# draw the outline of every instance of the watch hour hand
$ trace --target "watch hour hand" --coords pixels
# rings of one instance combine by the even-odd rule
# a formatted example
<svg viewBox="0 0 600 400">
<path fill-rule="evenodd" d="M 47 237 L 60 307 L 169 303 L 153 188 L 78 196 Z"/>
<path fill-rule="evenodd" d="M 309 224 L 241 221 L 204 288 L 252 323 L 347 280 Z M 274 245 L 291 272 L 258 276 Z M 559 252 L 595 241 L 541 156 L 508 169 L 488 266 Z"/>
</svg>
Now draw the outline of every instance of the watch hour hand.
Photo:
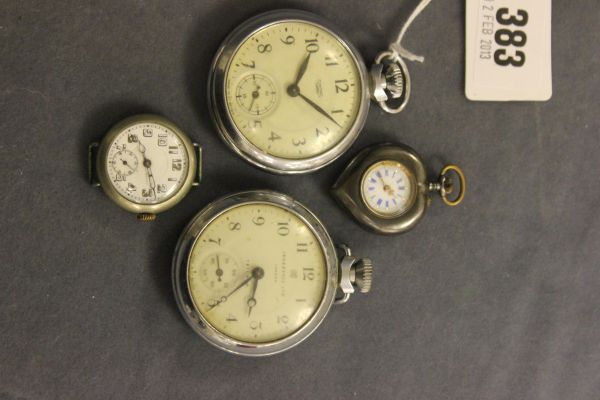
<svg viewBox="0 0 600 400">
<path fill-rule="evenodd" d="M 294 84 L 295 85 L 297 86 L 304 75 L 307 69 L 308 63 L 310 59 L 310 57 L 312 53 L 308 51 L 308 53 L 304 59 L 298 71 Z"/>
<path fill-rule="evenodd" d="M 248 315 L 249 317 L 250 315 L 252 310 L 256 305 L 256 300 L 255 295 L 258 283 L 259 280 L 263 278 L 264 274 L 264 270 L 261 267 L 257 267 L 253 269 L 252 274 L 252 278 L 254 279 L 253 283 L 250 297 L 247 302 L 249 308 Z"/>
<path fill-rule="evenodd" d="M 256 305 L 255 293 L 257 288 L 258 283 L 258 279 L 254 278 L 252 285 L 252 289 L 250 297 L 247 302 L 248 308 L 248 316 L 250 316 L 252 310 Z"/>
</svg>

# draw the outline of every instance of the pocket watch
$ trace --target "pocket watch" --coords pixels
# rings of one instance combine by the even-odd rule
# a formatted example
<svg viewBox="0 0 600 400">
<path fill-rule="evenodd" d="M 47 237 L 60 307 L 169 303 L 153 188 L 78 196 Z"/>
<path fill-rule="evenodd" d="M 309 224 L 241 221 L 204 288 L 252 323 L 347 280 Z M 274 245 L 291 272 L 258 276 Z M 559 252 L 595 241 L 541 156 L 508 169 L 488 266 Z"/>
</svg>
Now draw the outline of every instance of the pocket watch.
<svg viewBox="0 0 600 400">
<path fill-rule="evenodd" d="M 339 30 L 326 20 L 309 12 L 285 9 L 261 14 L 244 22 L 225 39 L 218 51 L 212 65 L 209 80 L 209 105 L 212 118 L 223 140 L 231 149 L 250 163 L 267 171 L 283 174 L 296 174 L 314 171 L 334 161 L 352 145 L 365 123 L 369 107 L 369 96 L 374 97 L 386 112 L 399 112 L 406 105 L 410 91 L 410 79 L 404 62 L 393 46 L 378 56 L 370 76 L 358 51 Z M 387 103 L 388 99 L 400 99 L 401 106 L 396 108 Z"/>
<path fill-rule="evenodd" d="M 107 196 L 123 209 L 138 214 L 138 219 L 146 221 L 153 220 L 156 214 L 165 211 L 178 203 L 188 192 L 192 186 L 198 185 L 201 175 L 202 154 L 200 146 L 192 142 L 174 123 L 163 117 L 149 114 L 131 116 L 113 126 L 100 142 L 90 144 L 88 151 L 89 173 L 90 183 L 95 186 L 101 186 Z"/>
<path fill-rule="evenodd" d="M 345 303 L 353 292 L 368 292 L 371 286 L 372 264 L 368 258 L 355 258 L 347 246 L 341 246 L 339 257 L 331 238 L 318 218 L 300 203 L 286 195 L 270 191 L 250 191 L 231 195 L 213 202 L 197 214 L 185 229 L 178 242 L 173 260 L 172 279 L 177 304 L 184 318 L 196 333 L 218 348 L 231 353 L 247 356 L 267 356 L 290 349 L 306 339 L 321 323 L 334 303 Z"/>
<path fill-rule="evenodd" d="M 332 189 L 333 196 L 350 211 L 359 222 L 377 233 L 391 234 L 404 232 L 414 227 L 423 216 L 431 200 L 430 193 L 438 192 L 446 206 L 456 206 L 463 200 L 466 189 L 466 183 L 463 171 L 456 165 L 446 165 L 441 171 L 437 182 L 428 182 L 426 168 L 420 156 L 410 147 L 400 144 L 379 144 L 363 150 L 351 161 L 337 180 Z M 456 195 L 456 186 L 454 177 L 458 177 L 458 189 Z"/>
</svg>

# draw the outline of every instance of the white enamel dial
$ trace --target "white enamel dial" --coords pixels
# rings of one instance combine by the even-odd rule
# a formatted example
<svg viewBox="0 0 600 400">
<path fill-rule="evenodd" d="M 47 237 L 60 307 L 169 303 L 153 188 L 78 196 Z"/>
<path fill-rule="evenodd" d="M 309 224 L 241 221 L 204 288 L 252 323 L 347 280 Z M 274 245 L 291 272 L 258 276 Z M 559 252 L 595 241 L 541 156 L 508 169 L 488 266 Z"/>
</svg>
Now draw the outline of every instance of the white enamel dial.
<svg viewBox="0 0 600 400">
<path fill-rule="evenodd" d="M 363 176 L 361 184 L 361 192 L 362 198 L 367 207 L 376 214 L 383 217 L 395 217 L 405 212 L 414 202 L 416 190 L 413 177 L 403 164 L 392 160 L 384 160 L 376 163 L 369 167 Z"/>
<path fill-rule="evenodd" d="M 210 325 L 226 336 L 247 342 L 257 343 L 274 341 L 287 337 L 307 323 L 319 306 L 324 295 L 328 275 L 324 252 L 317 238 L 309 226 L 295 214 L 280 206 L 264 203 L 254 203 L 236 206 L 225 211 L 210 222 L 198 236 L 193 246 L 189 257 L 187 275 L 188 289 L 195 307 Z"/>
<path fill-rule="evenodd" d="M 163 202 L 174 195 L 182 187 L 188 174 L 189 162 L 185 146 L 177 134 L 167 127 L 156 123 L 138 123 L 126 128 L 118 134 L 110 144 L 106 160 L 106 171 L 111 183 L 119 194 L 131 201 L 140 204 L 155 204 Z"/>
<path fill-rule="evenodd" d="M 246 139 L 264 153 L 286 159 L 305 159 L 317 156 L 336 146 L 349 132 L 357 118 L 363 97 L 359 68 L 355 59 L 344 44 L 329 31 L 314 23 L 303 21 L 280 21 L 258 30 L 245 39 L 234 53 L 225 74 L 225 96 L 227 111 L 238 130 Z"/>
</svg>

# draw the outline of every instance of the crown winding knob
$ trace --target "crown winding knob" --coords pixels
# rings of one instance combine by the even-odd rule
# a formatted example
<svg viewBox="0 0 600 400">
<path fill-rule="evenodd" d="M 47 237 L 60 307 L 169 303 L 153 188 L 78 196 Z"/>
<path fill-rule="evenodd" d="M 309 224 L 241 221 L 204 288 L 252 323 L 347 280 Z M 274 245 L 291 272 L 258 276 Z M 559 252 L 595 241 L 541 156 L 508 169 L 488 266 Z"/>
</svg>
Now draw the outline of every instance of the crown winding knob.
<svg viewBox="0 0 600 400">
<path fill-rule="evenodd" d="M 373 265 L 372 261 L 368 258 L 364 258 L 358 260 L 354 265 L 354 280 L 353 285 L 357 287 L 361 293 L 368 293 L 371 289 L 373 269 Z"/>
<path fill-rule="evenodd" d="M 398 64 L 392 63 L 386 65 L 384 74 L 386 82 L 386 89 L 389 93 L 392 98 L 396 99 L 402 97 L 404 93 L 404 74 L 401 67 Z"/>
<path fill-rule="evenodd" d="M 372 283 L 373 267 L 372 261 L 368 258 L 357 258 L 352 255 L 350 248 L 344 245 L 340 246 L 344 253 L 344 254 L 340 261 L 339 276 L 339 286 L 344 295 L 344 300 L 341 302 L 346 302 L 350 295 L 357 290 L 362 293 L 366 293 L 370 291 Z"/>
</svg>

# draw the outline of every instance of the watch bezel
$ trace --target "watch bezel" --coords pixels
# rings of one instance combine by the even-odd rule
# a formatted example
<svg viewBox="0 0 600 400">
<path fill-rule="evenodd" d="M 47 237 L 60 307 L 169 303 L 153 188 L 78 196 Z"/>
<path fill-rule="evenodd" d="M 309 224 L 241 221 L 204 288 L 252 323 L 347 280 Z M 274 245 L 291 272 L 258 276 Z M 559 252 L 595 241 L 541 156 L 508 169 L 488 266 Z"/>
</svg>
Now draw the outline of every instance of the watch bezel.
<svg viewBox="0 0 600 400">
<path fill-rule="evenodd" d="M 307 208 L 287 195 L 267 190 L 256 190 L 233 194 L 219 199 L 211 203 L 198 213 L 183 231 L 177 244 L 172 265 L 172 283 L 178 307 L 184 318 L 194 331 L 214 346 L 229 353 L 246 356 L 257 357 L 272 355 L 291 349 L 311 335 L 327 315 L 334 301 L 337 287 L 338 261 L 334 245 L 322 222 Z M 188 288 L 188 270 L 191 253 L 197 239 L 210 223 L 227 211 L 247 204 L 267 204 L 281 207 L 301 219 L 311 230 L 319 242 L 325 258 L 327 273 L 327 280 L 321 300 L 313 315 L 299 328 L 288 336 L 277 340 L 259 343 L 248 342 L 230 337 L 212 326 L 195 306 Z"/>
<path fill-rule="evenodd" d="M 260 14 L 244 22 L 230 33 L 223 42 L 218 50 L 211 66 L 208 89 L 208 101 L 211 117 L 223 141 L 236 153 L 251 164 L 269 172 L 281 174 L 298 174 L 312 172 L 324 167 L 334 161 L 350 148 L 360 133 L 366 121 L 370 103 L 368 87 L 369 83 L 367 70 L 364 62 L 359 52 L 346 37 L 332 23 L 317 15 L 305 11 L 290 9 L 283 9 Z M 342 44 L 351 56 L 359 73 L 361 95 L 360 102 L 355 121 L 346 134 L 338 143 L 328 150 L 315 156 L 303 159 L 294 159 L 275 156 L 261 150 L 247 139 L 239 130 L 230 115 L 227 104 L 225 93 L 225 76 L 233 57 L 241 45 L 251 36 L 258 31 L 280 22 L 301 22 L 313 24 L 328 32 Z"/>
<path fill-rule="evenodd" d="M 361 175 L 359 191 L 361 195 L 361 199 L 366 208 L 379 217 L 385 219 L 394 219 L 399 217 L 409 211 L 413 206 L 416 199 L 417 192 L 418 192 L 416 179 L 413 172 L 404 164 L 397 160 L 393 159 L 384 159 L 375 162 L 365 169 Z M 386 162 L 398 165 L 406 175 L 410 185 L 411 190 L 410 194 L 410 198 L 405 207 L 398 212 L 386 214 L 375 209 L 369 204 L 366 198 L 366 194 L 364 191 L 364 186 L 365 180 L 371 171 L 381 164 Z"/>
</svg>

